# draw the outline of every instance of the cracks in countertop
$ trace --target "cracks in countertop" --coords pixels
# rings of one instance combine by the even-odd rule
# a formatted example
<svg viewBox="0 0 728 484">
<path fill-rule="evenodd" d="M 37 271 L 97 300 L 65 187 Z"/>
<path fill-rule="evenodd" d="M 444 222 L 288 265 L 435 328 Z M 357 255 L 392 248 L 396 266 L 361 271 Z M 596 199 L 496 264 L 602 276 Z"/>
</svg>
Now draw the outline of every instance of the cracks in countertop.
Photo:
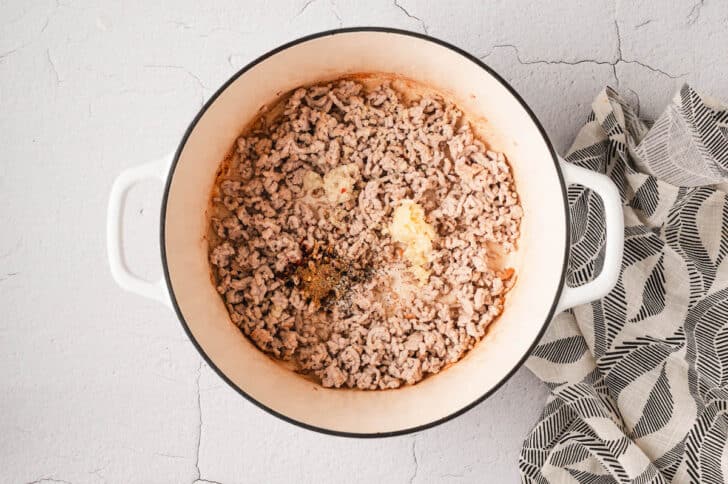
<svg viewBox="0 0 728 484">
<path fill-rule="evenodd" d="M 653 72 L 658 73 L 667 77 L 671 79 L 679 79 L 689 74 L 686 72 L 678 74 L 672 74 L 668 72 L 645 63 L 637 60 L 628 60 L 620 59 L 615 65 L 619 63 L 630 64 L 635 64 L 647 69 Z"/>
<path fill-rule="evenodd" d="M 239 28 L 232 28 L 221 26 L 214 27 L 201 30 L 200 27 L 193 23 L 177 19 L 171 19 L 164 22 L 167 24 L 172 25 L 178 28 L 178 30 L 192 32 L 197 38 L 204 39 L 208 38 L 217 33 L 226 33 L 234 35 L 244 35 L 257 33 L 253 30 L 242 30 Z"/>
<path fill-rule="evenodd" d="M 547 65 L 569 65 L 573 66 L 582 64 L 607 65 L 612 67 L 613 75 L 619 85 L 619 78 L 617 72 L 617 66 L 621 64 L 631 64 L 638 65 L 651 71 L 665 76 L 671 79 L 678 79 L 687 75 L 687 73 L 673 74 L 645 63 L 641 61 L 632 59 L 625 59 L 622 53 L 621 40 L 618 35 L 618 54 L 616 60 L 580 59 L 572 61 L 561 59 L 548 60 L 546 59 L 539 59 L 527 60 L 522 58 L 519 48 L 513 44 L 499 44 L 493 45 L 490 51 L 478 57 L 482 60 L 486 59 L 492 55 L 497 49 L 506 48 L 512 49 L 515 53 L 516 59 L 519 64 L 524 65 L 546 64 Z"/>
<path fill-rule="evenodd" d="M 28 482 L 27 484 L 36 484 L 51 483 L 72 484 L 70 481 L 63 480 L 50 477 L 43 477 L 36 480 Z"/>
<path fill-rule="evenodd" d="M 60 2 L 60 0 L 55 0 L 53 8 L 46 14 L 41 27 L 34 38 L 22 44 L 7 51 L 0 53 L 0 61 L 24 49 L 32 44 L 37 41 L 41 34 L 43 34 L 47 28 L 52 18 L 63 5 Z M 21 17 L 25 15 L 25 11 Z"/>
<path fill-rule="evenodd" d="M 32 43 L 32 41 L 30 41 L 8 51 L 6 51 L 2 53 L 0 53 L 0 60 L 10 56 L 15 53 L 23 49 Z"/>
<path fill-rule="evenodd" d="M 393 3 L 396 8 L 402 12 L 408 17 L 412 19 L 417 20 L 420 24 L 422 29 L 425 34 L 429 34 L 429 30 L 428 26 L 423 19 L 410 13 L 407 8 L 400 4 L 398 0 L 393 0 Z"/>
<path fill-rule="evenodd" d="M 343 27 L 343 20 L 338 9 L 338 5 L 336 4 L 334 0 L 329 0 L 330 7 L 332 12 L 336 18 L 338 22 L 338 27 L 341 28 Z"/>
<path fill-rule="evenodd" d="M 191 30 L 192 28 L 192 24 L 179 20 L 169 20 L 167 23 L 174 25 L 178 27 L 183 30 Z"/>
<path fill-rule="evenodd" d="M 595 59 L 581 59 L 573 61 L 569 61 L 560 59 L 552 60 L 539 59 L 531 60 L 526 60 L 522 58 L 518 47 L 513 44 L 497 44 L 492 46 L 491 50 L 485 54 L 478 57 L 481 59 L 486 59 L 492 55 L 497 49 L 506 48 L 511 48 L 515 53 L 517 62 L 522 65 L 544 64 L 551 65 L 573 65 L 586 64 L 609 65 L 614 65 L 614 62 L 597 60 Z"/>
<path fill-rule="evenodd" d="M 318 1 L 319 0 L 307 0 L 301 8 L 300 8 L 295 17 L 298 17 L 304 13 L 308 8 L 310 6 L 314 3 Z"/>
<path fill-rule="evenodd" d="M 672 79 L 677 79 L 685 76 L 688 73 L 676 74 L 672 74 L 643 62 L 635 59 L 625 59 L 622 46 L 622 37 L 618 18 L 619 4 L 619 0 L 615 0 L 614 13 L 614 23 L 617 41 L 617 58 L 612 65 L 614 76 L 618 86 L 620 85 L 620 80 L 617 73 L 617 66 L 619 63 L 630 64 L 635 64 L 645 68 L 653 72 L 661 74 Z M 643 26 L 650 22 L 649 20 L 641 25 Z"/>
<path fill-rule="evenodd" d="M 167 64 L 145 64 L 144 67 L 149 68 L 172 69 L 180 70 L 184 72 L 194 79 L 202 89 L 208 89 L 208 87 L 203 83 L 199 77 L 184 66 Z"/>
<path fill-rule="evenodd" d="M 200 107 L 203 107 L 206 97 L 206 91 L 210 89 L 203 83 L 199 76 L 198 76 L 184 66 L 168 64 L 145 64 L 144 67 L 146 68 L 167 69 L 178 70 L 184 73 L 191 78 L 198 84 L 200 97 Z"/>
<path fill-rule="evenodd" d="M 195 376 L 195 384 L 197 416 L 197 427 L 195 449 L 193 458 L 195 471 L 192 480 L 192 484 L 222 484 L 220 482 L 202 477 L 199 465 L 200 451 L 202 437 L 203 423 L 201 400 L 201 390 L 200 381 L 204 362 L 200 360 L 197 366 Z M 48 476 L 44 476 L 28 482 L 25 484 L 44 484 L 48 483 L 69 484 L 73 484 L 69 481 Z M 169 458 L 178 459 L 189 459 L 189 456 L 179 455 L 160 452 L 154 452 L 153 455 Z M 107 482 L 101 472 L 107 467 L 101 467 L 87 472 L 94 475 L 104 482 Z M 11 273 L 8 275 L 14 275 L 18 273 Z M 136 449 L 130 448 L 130 450 L 137 451 Z"/>
<path fill-rule="evenodd" d="M 215 483 L 215 481 L 206 480 L 201 477 L 201 473 L 199 465 L 201 441 L 202 439 L 202 429 L 203 425 L 201 401 L 200 381 L 203 363 L 200 359 L 197 369 L 195 382 L 197 411 L 198 416 L 196 440 L 194 460 L 195 472 L 192 482 L 194 484 L 198 482 L 204 482 Z"/>
<path fill-rule="evenodd" d="M 88 473 L 92 474 L 98 477 L 101 481 L 105 483 L 107 482 L 102 473 L 106 468 L 106 466 L 105 466 L 93 470 Z"/>
<path fill-rule="evenodd" d="M 339 11 L 338 6 L 334 0 L 327 0 L 331 12 L 337 20 L 339 28 L 343 27 L 343 20 Z M 292 19 L 296 19 L 306 12 L 309 7 L 315 3 L 319 2 L 319 0 L 307 0 Z"/>
<path fill-rule="evenodd" d="M 239 63 L 233 63 L 233 58 L 238 56 L 238 54 L 229 54 L 227 57 L 227 61 L 230 66 L 231 67 L 235 69 L 239 69 L 240 67 Z"/>
<path fill-rule="evenodd" d="M 63 82 L 60 77 L 55 63 L 52 58 L 50 53 L 50 49 L 46 49 L 46 57 L 49 64 L 51 68 L 51 70 L 54 76 L 56 85 L 60 85 Z"/>
<path fill-rule="evenodd" d="M 198 417 L 197 428 L 197 435 L 194 458 L 195 474 L 192 481 L 192 484 L 223 484 L 219 482 L 201 477 L 201 471 L 199 466 L 200 452 L 202 438 L 203 422 L 201 402 L 201 395 L 200 380 L 202 371 L 203 363 L 204 362 L 200 361 L 197 368 L 197 372 L 195 381 L 197 410 Z"/>
<path fill-rule="evenodd" d="M 496 49 L 503 48 L 510 48 L 514 50 L 516 55 L 516 59 L 520 65 L 546 64 L 549 65 L 578 65 L 583 64 L 608 65 L 614 68 L 619 64 L 635 64 L 657 73 L 673 79 L 677 79 L 686 75 L 686 73 L 675 75 L 649 65 L 643 62 L 635 60 L 626 60 L 620 57 L 613 61 L 593 59 L 580 59 L 573 61 L 569 61 L 561 59 L 549 60 L 542 59 L 526 60 L 522 58 L 518 47 L 513 44 L 497 44 L 492 47 L 491 51 L 478 57 L 481 59 L 485 59 L 489 57 L 494 53 Z"/>
<path fill-rule="evenodd" d="M 163 453 L 156 453 L 156 452 L 153 454 L 162 457 L 164 457 L 176 459 L 188 459 L 189 457 L 187 456 L 171 454 Z"/>
<path fill-rule="evenodd" d="M 13 277 L 19 274 L 18 272 L 10 272 L 5 275 L 6 276 L 0 277 L 0 282 L 4 281 Z"/>
<path fill-rule="evenodd" d="M 413 461 L 413 470 L 412 474 L 409 479 L 409 484 L 413 484 L 414 481 L 417 477 L 419 470 L 419 463 L 417 453 L 417 435 L 415 435 L 412 440 L 411 450 Z"/>
<path fill-rule="evenodd" d="M 465 476 L 465 473 L 444 473 L 446 474 L 442 474 L 438 477 L 443 478 L 450 478 L 462 480 Z"/>
<path fill-rule="evenodd" d="M 692 25 L 696 23 L 700 17 L 702 8 L 704 6 L 705 0 L 698 0 L 692 7 L 687 16 L 686 19 L 688 25 Z"/>
<path fill-rule="evenodd" d="M 200 379 L 202 367 L 202 361 L 200 361 L 198 365 L 195 383 L 196 387 L 196 399 L 198 415 L 197 430 L 197 436 L 194 462 L 196 473 L 193 483 L 201 479 L 201 475 L 199 465 L 200 449 L 202 433 L 202 411 L 201 406 L 200 383 Z"/>
<path fill-rule="evenodd" d="M 658 73 L 672 79 L 677 79 L 686 76 L 688 73 L 677 74 L 673 74 L 645 63 L 636 59 L 626 59 L 623 52 L 622 43 L 622 36 L 618 19 L 619 5 L 619 0 L 615 0 L 614 9 L 614 23 L 617 41 L 617 58 L 612 64 L 614 76 L 618 86 L 621 87 L 621 83 L 617 73 L 617 65 L 621 63 L 628 64 L 636 64 L 653 72 Z M 635 30 L 648 24 L 653 20 L 649 19 L 635 27 Z"/>
<path fill-rule="evenodd" d="M 615 0 L 614 9 L 614 24 L 617 42 L 617 58 L 612 65 L 612 69 L 616 84 L 618 87 L 620 84 L 620 80 L 617 71 L 617 64 L 624 59 L 622 47 L 622 40 L 621 33 L 618 20 L 619 0 Z"/>
<path fill-rule="evenodd" d="M 485 59 L 491 56 L 497 49 L 504 48 L 509 48 L 514 51 L 517 62 L 522 65 L 544 64 L 549 65 L 578 65 L 582 64 L 605 65 L 611 66 L 612 70 L 612 74 L 616 83 L 617 87 L 621 87 L 617 67 L 622 64 L 629 65 L 637 65 L 655 73 L 662 75 L 671 79 L 679 79 L 685 77 L 688 73 L 673 74 L 662 69 L 658 68 L 639 60 L 626 58 L 623 51 L 622 42 L 622 36 L 618 20 L 619 0 L 615 0 L 614 13 L 614 24 L 616 39 L 616 46 L 614 58 L 610 60 L 604 59 L 580 59 L 573 61 L 561 59 L 547 60 L 549 59 L 537 59 L 527 60 L 522 57 L 519 47 L 514 44 L 506 43 L 493 45 L 489 52 L 478 57 L 481 59 Z M 652 22 L 651 18 L 634 27 L 638 29 Z M 698 4 L 691 10 L 691 15 L 696 7 L 702 7 L 704 0 L 700 0 Z"/>
<path fill-rule="evenodd" d="M 40 30 L 41 33 L 45 31 L 49 24 L 51 19 L 61 7 L 62 5 L 59 0 L 55 0 L 55 5 L 53 9 L 51 11 L 46 17 L 44 21 L 44 23 Z"/>
</svg>

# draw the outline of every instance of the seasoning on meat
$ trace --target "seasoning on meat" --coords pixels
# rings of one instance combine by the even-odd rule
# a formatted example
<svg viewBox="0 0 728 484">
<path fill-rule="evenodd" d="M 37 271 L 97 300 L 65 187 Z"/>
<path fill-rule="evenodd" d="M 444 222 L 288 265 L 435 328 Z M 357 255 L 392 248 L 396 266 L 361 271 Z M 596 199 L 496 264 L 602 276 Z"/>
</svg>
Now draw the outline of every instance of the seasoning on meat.
<svg viewBox="0 0 728 484">
<path fill-rule="evenodd" d="M 411 101 L 386 82 L 368 83 L 343 80 L 295 90 L 282 104 L 281 114 L 261 122 L 239 137 L 232 161 L 219 176 L 213 195 L 210 262 L 219 291 L 235 324 L 263 351 L 289 361 L 327 387 L 349 387 L 367 390 L 395 388 L 412 384 L 456 362 L 483 337 L 489 324 L 501 314 L 505 296 L 516 280 L 514 272 L 497 261 L 516 247 L 522 215 L 511 172 L 503 154 L 489 151 L 455 105 L 430 92 Z"/>
<path fill-rule="evenodd" d="M 305 267 L 299 268 L 298 274 L 302 281 L 302 289 L 305 294 L 314 301 L 319 302 L 333 291 L 339 280 L 339 275 L 336 269 L 330 264 L 322 264 L 318 265 L 312 262 Z"/>
</svg>

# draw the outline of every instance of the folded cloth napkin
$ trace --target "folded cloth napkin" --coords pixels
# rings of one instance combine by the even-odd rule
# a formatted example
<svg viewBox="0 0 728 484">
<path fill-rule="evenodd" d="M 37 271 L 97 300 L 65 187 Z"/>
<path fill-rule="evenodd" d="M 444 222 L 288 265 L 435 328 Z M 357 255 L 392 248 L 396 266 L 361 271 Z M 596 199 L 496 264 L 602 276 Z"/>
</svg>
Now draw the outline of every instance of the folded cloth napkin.
<svg viewBox="0 0 728 484">
<path fill-rule="evenodd" d="M 524 483 L 694 482 L 716 484 L 728 481 L 728 192 L 723 184 L 728 178 L 728 108 L 684 86 L 664 113 L 653 123 L 643 122 L 616 92 L 608 88 L 595 99 L 592 113 L 573 144 L 567 161 L 606 174 L 617 184 L 623 200 L 625 224 L 625 249 L 619 282 L 607 297 L 556 316 L 526 366 L 552 390 L 539 422 L 525 440 L 518 463 Z M 599 271 L 602 263 L 603 224 L 599 199 L 587 189 L 569 189 L 572 223 L 571 285 L 583 283 Z"/>
</svg>

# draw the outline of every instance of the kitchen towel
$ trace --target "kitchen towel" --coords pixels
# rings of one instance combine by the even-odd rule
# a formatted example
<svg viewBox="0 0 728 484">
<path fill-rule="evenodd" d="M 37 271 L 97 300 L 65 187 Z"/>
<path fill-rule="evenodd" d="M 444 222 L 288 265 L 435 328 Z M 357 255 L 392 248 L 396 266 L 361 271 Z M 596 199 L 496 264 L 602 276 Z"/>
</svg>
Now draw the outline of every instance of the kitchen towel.
<svg viewBox="0 0 728 484">
<path fill-rule="evenodd" d="M 665 112 L 653 124 L 639 119 L 631 106 L 609 87 L 594 100 L 593 110 L 566 157 L 568 162 L 609 175 L 619 188 L 624 207 L 625 249 L 619 282 L 606 298 L 557 315 L 526 364 L 551 390 L 539 422 L 525 440 L 518 463 L 524 483 L 720 483 L 728 481 L 728 189 L 723 184 L 728 178 L 728 108 L 684 85 Z M 597 196 L 588 190 L 571 187 L 568 196 L 572 215 L 570 285 L 584 283 L 601 269 L 603 232 L 602 206 Z"/>
</svg>

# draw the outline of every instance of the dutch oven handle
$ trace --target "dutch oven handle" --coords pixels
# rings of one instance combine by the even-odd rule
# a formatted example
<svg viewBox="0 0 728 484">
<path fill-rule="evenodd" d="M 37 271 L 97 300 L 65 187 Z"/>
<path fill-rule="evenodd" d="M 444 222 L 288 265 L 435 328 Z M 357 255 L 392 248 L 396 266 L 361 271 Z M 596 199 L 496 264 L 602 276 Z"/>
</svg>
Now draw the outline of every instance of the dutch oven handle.
<svg viewBox="0 0 728 484">
<path fill-rule="evenodd" d="M 142 279 L 132 273 L 128 268 L 124 260 L 122 249 L 123 219 L 123 210 L 127 193 L 131 187 L 144 180 L 155 179 L 165 183 L 172 157 L 168 155 L 160 159 L 125 170 L 118 176 L 112 185 L 107 212 L 107 253 L 112 276 L 118 285 L 128 291 L 160 302 L 171 307 L 171 302 L 164 278 L 153 282 Z"/>
<path fill-rule="evenodd" d="M 567 185 L 581 185 L 592 190 L 602 199 L 605 214 L 606 239 L 603 269 L 592 281 L 577 287 L 564 286 L 557 308 L 557 312 L 599 299 L 607 295 L 616 284 L 620 273 L 624 242 L 624 226 L 622 204 L 620 195 L 616 186 L 607 176 L 568 163 L 560 159 L 561 169 Z"/>
</svg>

